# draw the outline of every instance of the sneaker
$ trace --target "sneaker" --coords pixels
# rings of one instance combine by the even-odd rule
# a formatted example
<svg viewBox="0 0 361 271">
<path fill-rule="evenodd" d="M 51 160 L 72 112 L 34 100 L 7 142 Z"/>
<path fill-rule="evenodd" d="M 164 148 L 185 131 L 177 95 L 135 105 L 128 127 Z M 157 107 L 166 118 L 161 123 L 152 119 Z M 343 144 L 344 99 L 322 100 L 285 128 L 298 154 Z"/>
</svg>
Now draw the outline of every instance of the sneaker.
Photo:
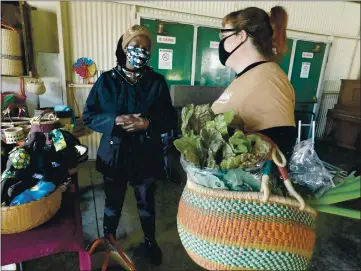
<svg viewBox="0 0 361 271">
<path fill-rule="evenodd" d="M 151 260 L 151 263 L 157 266 L 162 264 L 162 252 L 156 241 L 151 241 L 147 238 L 145 238 L 145 244 L 148 254 Z"/>
</svg>

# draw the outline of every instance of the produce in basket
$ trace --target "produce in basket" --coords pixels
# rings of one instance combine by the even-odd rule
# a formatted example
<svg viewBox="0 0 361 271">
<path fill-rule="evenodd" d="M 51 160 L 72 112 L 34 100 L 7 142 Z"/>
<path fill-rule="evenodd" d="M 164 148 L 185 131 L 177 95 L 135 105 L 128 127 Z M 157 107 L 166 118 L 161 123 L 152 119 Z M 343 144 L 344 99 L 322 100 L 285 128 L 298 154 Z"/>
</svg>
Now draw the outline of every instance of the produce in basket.
<svg viewBox="0 0 361 271">
<path fill-rule="evenodd" d="M 182 109 L 182 138 L 175 140 L 174 144 L 181 153 L 182 157 L 181 163 L 189 178 L 193 179 L 195 183 L 209 188 L 234 191 L 260 191 L 262 171 L 262 166 L 270 150 L 270 144 L 257 135 L 246 135 L 240 130 L 232 131 L 228 128 L 232 122 L 235 116 L 235 111 L 227 112 L 223 114 L 215 115 L 212 111 L 210 105 L 188 105 Z"/>
<path fill-rule="evenodd" d="M 360 176 L 356 176 L 352 172 L 347 178 L 343 180 L 335 187 L 329 190 L 325 193 L 318 199 L 312 199 L 308 200 L 308 204 L 309 204 L 318 211 L 321 212 L 357 219 L 361 219 L 361 214 L 360 210 L 349 209 L 338 206 L 334 206 L 334 204 L 337 204 L 351 200 L 360 199 L 361 183 L 360 184 L 361 178 Z"/>
<path fill-rule="evenodd" d="M 315 224 L 316 212 L 304 204 L 304 200 L 295 192 L 287 174 L 285 157 L 271 140 L 261 135 L 246 135 L 240 130 L 231 133 L 229 127 L 235 115 L 234 111 L 214 116 L 208 105 L 194 107 L 190 105 L 182 110 L 182 127 L 183 137 L 173 143 L 182 154 L 181 163 L 187 175 L 187 183 L 180 201 L 177 218 L 178 231 L 183 245 L 191 258 L 202 267 L 208 270 L 306 270 L 311 257 L 315 241 Z M 269 176 L 271 172 L 271 157 L 282 175 L 284 184 L 289 194 L 296 199 L 271 195 L 269 187 Z"/>
<path fill-rule="evenodd" d="M 248 169 L 256 167 L 266 156 L 269 150 L 269 144 L 262 140 L 261 136 L 253 135 L 245 135 L 242 131 L 236 130 L 231 136 L 228 131 L 228 127 L 231 123 L 235 115 L 235 110 L 223 114 L 215 115 L 212 111 L 210 105 L 201 105 L 195 106 L 192 104 L 182 108 L 182 128 L 183 137 L 174 141 L 174 144 L 184 157 L 186 161 L 197 167 L 202 168 L 228 170 L 238 168 Z"/>
</svg>

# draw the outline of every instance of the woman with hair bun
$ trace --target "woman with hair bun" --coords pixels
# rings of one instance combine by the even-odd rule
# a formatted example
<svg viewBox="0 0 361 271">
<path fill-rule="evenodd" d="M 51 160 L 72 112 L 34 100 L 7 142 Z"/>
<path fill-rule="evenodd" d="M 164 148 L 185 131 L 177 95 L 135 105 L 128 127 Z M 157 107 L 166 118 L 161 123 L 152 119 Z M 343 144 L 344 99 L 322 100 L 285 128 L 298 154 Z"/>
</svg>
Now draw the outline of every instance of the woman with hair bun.
<svg viewBox="0 0 361 271">
<path fill-rule="evenodd" d="M 237 76 L 220 97 L 213 105 L 212 109 L 217 114 L 235 109 L 237 113 L 233 125 L 249 133 L 254 132 L 262 133 L 272 139 L 288 158 L 292 152 L 297 136 L 294 114 L 295 104 L 295 95 L 294 90 L 287 76 L 275 61 L 281 59 L 287 50 L 286 33 L 288 18 L 287 13 L 283 7 L 277 6 L 272 8 L 270 13 L 255 7 L 251 7 L 231 13 L 224 17 L 220 34 L 221 41 L 219 45 L 219 58 L 221 63 L 236 72 Z"/>
</svg>

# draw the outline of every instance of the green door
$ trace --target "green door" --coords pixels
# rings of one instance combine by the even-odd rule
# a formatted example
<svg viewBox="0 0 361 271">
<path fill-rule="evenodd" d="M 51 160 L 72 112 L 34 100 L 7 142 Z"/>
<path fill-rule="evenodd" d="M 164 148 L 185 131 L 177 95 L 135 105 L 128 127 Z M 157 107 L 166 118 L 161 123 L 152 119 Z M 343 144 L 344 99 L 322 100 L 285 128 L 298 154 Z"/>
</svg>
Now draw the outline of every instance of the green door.
<svg viewBox="0 0 361 271">
<path fill-rule="evenodd" d="M 229 68 L 227 68 L 220 63 L 218 53 L 218 47 L 220 39 L 219 36 L 219 30 L 215 28 L 203 27 L 198 27 L 197 34 L 196 64 L 195 76 L 195 80 L 194 85 L 209 86 L 228 86 L 235 77 L 235 73 Z"/>
<path fill-rule="evenodd" d="M 320 78 L 323 60 L 326 48 L 326 44 L 307 41 L 298 40 L 296 46 L 293 68 L 292 71 L 291 82 L 295 90 L 296 98 L 296 121 L 301 120 L 303 124 L 309 123 L 313 120 L 314 106 L 317 102 L 317 90 Z M 311 131 L 305 128 L 302 133 L 303 139 L 308 138 Z"/>
<path fill-rule="evenodd" d="M 293 44 L 293 40 L 291 39 L 287 39 L 287 50 L 282 59 L 280 66 L 285 73 L 288 74 L 291 57 L 291 55 Z"/>
<path fill-rule="evenodd" d="M 172 23 L 148 19 L 141 19 L 141 25 L 147 28 L 152 33 L 153 43 L 152 53 L 150 61 L 150 66 L 157 72 L 165 76 L 167 82 L 169 87 L 172 85 L 191 85 L 192 54 L 193 48 L 193 42 L 194 26 L 190 25 L 176 23 Z M 164 25 L 162 34 L 157 34 L 157 29 L 163 29 L 157 26 L 161 23 Z"/>
</svg>

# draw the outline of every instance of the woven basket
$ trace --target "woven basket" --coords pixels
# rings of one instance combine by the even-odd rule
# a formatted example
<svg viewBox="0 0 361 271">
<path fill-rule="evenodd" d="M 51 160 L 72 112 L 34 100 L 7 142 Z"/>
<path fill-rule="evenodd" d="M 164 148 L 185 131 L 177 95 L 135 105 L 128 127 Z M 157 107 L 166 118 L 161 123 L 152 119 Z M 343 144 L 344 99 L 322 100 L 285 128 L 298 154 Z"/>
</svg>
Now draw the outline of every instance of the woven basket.
<svg viewBox="0 0 361 271">
<path fill-rule="evenodd" d="M 16 206 L 8 207 L 1 207 L 1 234 L 11 234 L 18 233 L 32 229 L 46 222 L 55 215 L 55 214 L 59 209 L 61 204 L 62 194 L 62 187 L 58 187 L 55 191 L 48 196 L 36 201 Z"/>
<path fill-rule="evenodd" d="M 39 116 L 45 111 L 49 112 L 50 113 L 46 113 L 42 116 L 46 118 L 47 118 L 52 111 L 53 113 L 53 107 L 45 107 L 47 108 L 42 108 L 34 109 L 34 117 L 38 117 Z"/>
<path fill-rule="evenodd" d="M 5 133 L 4 131 L 5 129 L 14 127 L 13 125 L 9 124 L 7 124 L 1 123 L 1 140 L 5 140 L 6 141 Z"/>
<path fill-rule="evenodd" d="M 31 125 L 20 125 L 17 127 L 21 127 L 23 129 L 24 137 L 25 138 L 27 137 L 30 132 L 31 128 Z"/>
<path fill-rule="evenodd" d="M 3 75 L 18 76 L 22 76 L 24 71 L 23 68 L 22 55 L 21 42 L 21 38 L 19 33 L 15 30 L 10 30 L 2 28 L 1 31 L 2 39 L 1 37 L 2 46 L 1 59 L 2 71 L 1 71 Z"/>
<path fill-rule="evenodd" d="M 48 114 L 50 110 L 44 110 L 40 116 L 34 117 L 30 119 L 31 127 L 30 133 L 31 132 L 41 132 L 45 134 L 48 139 L 48 133 L 57 128 L 60 128 L 61 125 L 59 120 L 60 119 L 55 116 L 55 113 L 50 113 L 47 118 L 45 120 L 44 115 Z"/>
<path fill-rule="evenodd" d="M 189 180 L 183 192 L 179 205 L 177 220 L 180 239 L 187 252 L 194 262 L 208 270 L 306 270 L 312 256 L 315 242 L 315 226 L 316 212 L 308 206 L 304 211 L 300 211 L 298 202 L 290 198 L 271 196 L 267 204 L 260 201 L 264 194 L 253 192 L 238 192 L 214 190 L 200 186 Z"/>
<path fill-rule="evenodd" d="M 16 127 L 19 126 L 26 125 L 30 125 L 30 118 L 24 117 L 6 117 L 2 119 L 1 124 L 2 125 L 11 125 Z"/>
<path fill-rule="evenodd" d="M 34 78 L 27 82 L 26 83 L 26 87 L 28 92 L 38 95 L 41 95 L 45 93 L 46 91 L 46 89 L 43 81 L 39 79 Z"/>
<path fill-rule="evenodd" d="M 12 127 L 4 130 L 5 138 L 6 143 L 9 144 L 16 144 L 16 143 L 24 140 L 24 133 L 22 128 L 20 127 Z"/>
</svg>

